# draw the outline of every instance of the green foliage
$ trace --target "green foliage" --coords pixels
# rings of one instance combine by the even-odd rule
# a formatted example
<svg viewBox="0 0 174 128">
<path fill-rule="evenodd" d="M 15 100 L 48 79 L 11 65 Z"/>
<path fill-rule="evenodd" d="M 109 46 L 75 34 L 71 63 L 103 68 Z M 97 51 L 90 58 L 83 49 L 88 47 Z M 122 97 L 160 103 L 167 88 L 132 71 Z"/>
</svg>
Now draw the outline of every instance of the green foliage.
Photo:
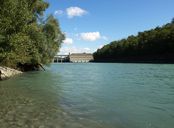
<svg viewBox="0 0 174 128">
<path fill-rule="evenodd" d="M 64 36 L 61 31 L 59 25 L 58 21 L 52 16 L 49 16 L 45 22 L 41 20 L 45 10 L 48 8 L 48 3 L 47 3 L 43 0 L 1 0 L 0 3 L 0 65 L 10 66 L 15 68 L 18 62 L 19 63 L 40 63 L 47 64 L 51 62 L 54 56 L 58 51 L 61 45 L 61 43 L 64 38 Z"/>
<path fill-rule="evenodd" d="M 102 48 L 97 50 L 94 54 L 95 61 L 143 61 L 152 61 L 165 60 L 174 61 L 174 26 L 173 22 L 160 27 L 158 27 L 149 31 L 139 32 L 137 36 L 130 36 L 126 39 L 124 39 L 117 41 L 111 42 L 110 44 L 106 45 Z"/>
<path fill-rule="evenodd" d="M 174 18 L 173 18 L 171 23 L 173 23 L 174 25 Z"/>
</svg>

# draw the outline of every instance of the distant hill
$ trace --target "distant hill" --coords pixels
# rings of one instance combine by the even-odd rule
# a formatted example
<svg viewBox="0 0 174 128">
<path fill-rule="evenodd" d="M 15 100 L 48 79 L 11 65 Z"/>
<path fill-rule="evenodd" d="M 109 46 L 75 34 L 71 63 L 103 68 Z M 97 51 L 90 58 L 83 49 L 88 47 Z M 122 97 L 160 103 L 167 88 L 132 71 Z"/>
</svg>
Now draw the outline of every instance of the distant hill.
<svg viewBox="0 0 174 128">
<path fill-rule="evenodd" d="M 143 62 L 162 63 L 174 63 L 174 20 L 172 20 L 172 22 L 165 25 L 161 27 L 157 27 L 154 29 L 142 32 L 139 32 L 137 36 L 130 36 L 126 39 L 123 39 L 118 41 L 114 41 L 100 49 L 99 49 L 93 54 L 94 56 L 94 61 L 97 62 Z"/>
</svg>

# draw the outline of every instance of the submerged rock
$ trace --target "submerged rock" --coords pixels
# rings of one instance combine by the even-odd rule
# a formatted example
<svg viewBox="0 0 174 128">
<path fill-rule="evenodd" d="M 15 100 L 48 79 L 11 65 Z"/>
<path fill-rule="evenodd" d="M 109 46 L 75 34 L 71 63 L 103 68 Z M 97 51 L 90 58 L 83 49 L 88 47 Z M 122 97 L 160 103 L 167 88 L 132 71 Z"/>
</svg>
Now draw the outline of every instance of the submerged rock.
<svg viewBox="0 0 174 128">
<path fill-rule="evenodd" d="M 8 79 L 9 78 L 18 74 L 21 74 L 22 72 L 17 70 L 6 67 L 1 67 L 0 65 L 0 80 Z"/>
</svg>

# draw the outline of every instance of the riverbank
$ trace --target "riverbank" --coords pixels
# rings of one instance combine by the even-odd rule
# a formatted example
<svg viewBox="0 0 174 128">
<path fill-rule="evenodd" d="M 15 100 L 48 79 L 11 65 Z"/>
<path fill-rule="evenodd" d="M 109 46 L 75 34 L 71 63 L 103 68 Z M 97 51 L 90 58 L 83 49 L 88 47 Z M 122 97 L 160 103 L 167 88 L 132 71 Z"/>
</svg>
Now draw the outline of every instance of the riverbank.
<svg viewBox="0 0 174 128">
<path fill-rule="evenodd" d="M 158 64 L 174 64 L 174 54 L 167 54 L 165 55 L 153 55 L 139 56 L 135 56 L 115 57 L 116 58 L 108 57 L 104 56 L 100 58 L 97 58 L 93 57 L 95 58 L 94 61 L 94 62 L 103 63 L 143 63 Z"/>
<path fill-rule="evenodd" d="M 9 78 L 22 73 L 22 72 L 11 68 L 5 67 L 0 66 L 0 80 L 8 79 Z"/>
</svg>

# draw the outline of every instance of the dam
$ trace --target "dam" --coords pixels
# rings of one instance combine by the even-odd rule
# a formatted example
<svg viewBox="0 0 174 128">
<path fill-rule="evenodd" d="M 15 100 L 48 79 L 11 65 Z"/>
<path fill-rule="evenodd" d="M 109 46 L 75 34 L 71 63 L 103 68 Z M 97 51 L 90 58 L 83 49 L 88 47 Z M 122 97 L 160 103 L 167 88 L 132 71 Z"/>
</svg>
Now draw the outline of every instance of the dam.
<svg viewBox="0 0 174 128">
<path fill-rule="evenodd" d="M 53 62 L 56 63 L 70 62 L 73 63 L 85 63 L 92 62 L 94 59 L 93 54 L 89 53 L 71 53 L 73 54 L 65 55 L 56 55 L 54 58 Z"/>
</svg>

